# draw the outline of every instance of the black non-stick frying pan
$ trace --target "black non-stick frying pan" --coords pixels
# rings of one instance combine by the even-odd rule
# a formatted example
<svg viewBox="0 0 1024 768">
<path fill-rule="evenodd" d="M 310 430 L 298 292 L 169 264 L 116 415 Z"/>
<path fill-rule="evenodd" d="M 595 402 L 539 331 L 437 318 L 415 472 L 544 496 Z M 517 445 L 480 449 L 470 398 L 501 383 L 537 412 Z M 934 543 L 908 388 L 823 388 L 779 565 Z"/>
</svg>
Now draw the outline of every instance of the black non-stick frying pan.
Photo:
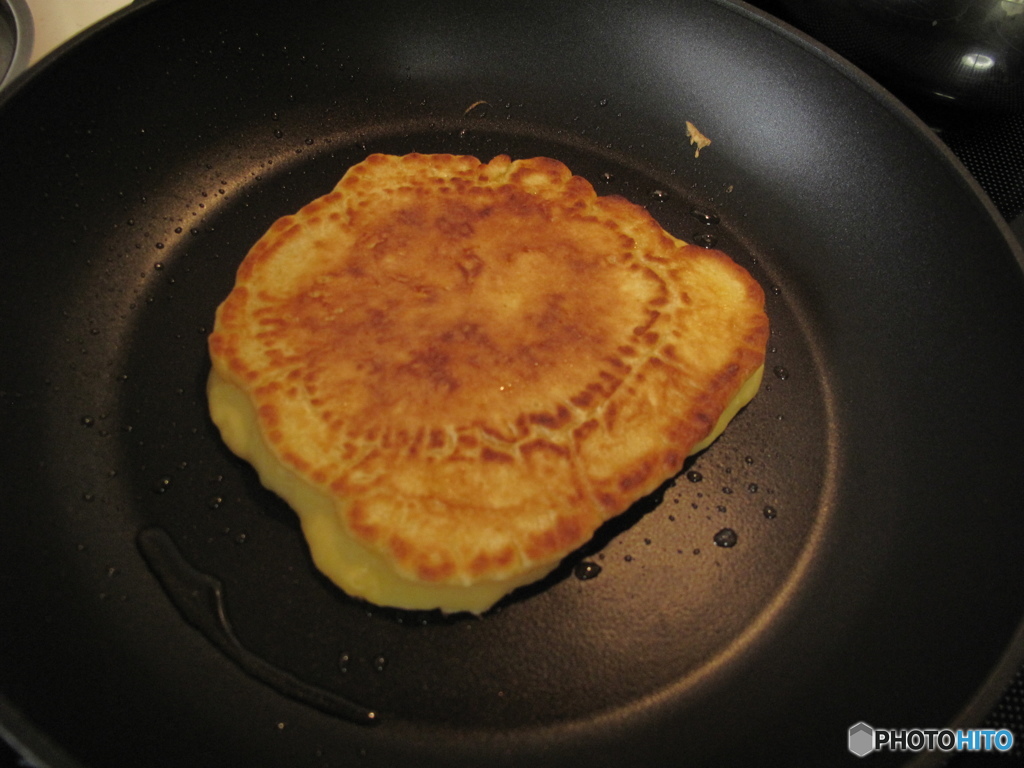
<svg viewBox="0 0 1024 768">
<path fill-rule="evenodd" d="M 845 63 L 747 7 L 724 0 L 551 2 L 209 2 L 170 0 L 136 7 L 62 51 L 11 90 L 0 105 L 0 274 L 2 489 L 0 524 L 0 720 L 4 735 L 50 766 L 383 766 L 838 765 L 850 760 L 846 730 L 858 721 L 892 729 L 975 725 L 1021 663 L 1024 604 L 1024 288 L 1018 247 L 953 157 L 899 104 Z M 675 235 L 726 249 L 764 284 L 773 329 L 764 388 L 723 437 L 655 495 L 606 528 L 544 583 L 517 593 L 482 618 L 382 610 L 347 598 L 314 571 L 293 514 L 223 447 L 205 413 L 206 333 L 245 251 L 275 219 L 330 189 L 349 166 L 376 150 L 555 156 L 600 188 L 644 204 Z M 879 752 L 871 763 L 938 762 L 948 755 Z M 714 141 L 696 157 L 686 137 L 687 119 Z"/>
</svg>

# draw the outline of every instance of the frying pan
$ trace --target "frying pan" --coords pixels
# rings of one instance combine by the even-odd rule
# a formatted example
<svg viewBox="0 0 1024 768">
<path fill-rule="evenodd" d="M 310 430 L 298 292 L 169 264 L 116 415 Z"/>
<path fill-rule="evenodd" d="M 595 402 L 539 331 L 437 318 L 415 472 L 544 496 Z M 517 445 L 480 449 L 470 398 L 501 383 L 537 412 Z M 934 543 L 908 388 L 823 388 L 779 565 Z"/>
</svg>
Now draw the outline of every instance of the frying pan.
<svg viewBox="0 0 1024 768">
<path fill-rule="evenodd" d="M 2 335 L 2 507 L 0 511 L 0 716 L 5 736 L 41 763 L 54 766 L 655 765 L 844 764 L 850 725 L 902 728 L 976 725 L 1022 661 L 1024 498 L 1024 293 L 1019 250 L 983 195 L 950 155 L 900 104 L 843 61 L 748 6 L 722 0 L 556 3 L 254 1 L 246 5 L 177 0 L 133 7 L 63 50 L 13 87 L 0 106 L 0 303 Z M 244 252 L 274 220 L 330 189 L 348 167 L 376 150 L 556 156 L 600 188 L 644 204 L 675 235 L 726 249 L 764 285 L 773 329 L 764 388 L 721 439 L 536 586 L 519 591 L 482 618 L 383 610 L 346 598 L 311 567 L 294 515 L 222 446 L 205 412 L 206 333 Z M 878 752 L 873 764 L 939 763 L 947 754 Z M 714 142 L 696 157 L 683 125 L 690 119 Z"/>
</svg>

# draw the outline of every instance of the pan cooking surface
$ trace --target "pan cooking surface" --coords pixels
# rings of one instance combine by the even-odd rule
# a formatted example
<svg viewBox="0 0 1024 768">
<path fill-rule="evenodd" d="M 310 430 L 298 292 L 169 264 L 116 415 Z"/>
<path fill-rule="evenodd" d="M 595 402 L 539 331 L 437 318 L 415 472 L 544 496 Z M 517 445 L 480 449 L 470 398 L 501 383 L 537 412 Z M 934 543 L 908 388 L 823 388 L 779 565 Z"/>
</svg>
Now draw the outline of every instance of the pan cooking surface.
<svg viewBox="0 0 1024 768">
<path fill-rule="evenodd" d="M 215 4 L 195 25 L 193 2 L 145 6 L 97 32 L 20 87 L 0 108 L 0 127 L 16 151 L 2 156 L 2 266 L 4 455 L 2 525 L 3 611 L 24 629 L 0 639 L 0 702 L 53 763 L 128 765 L 141 753 L 153 765 L 361 764 L 620 764 L 627 759 L 661 764 L 685 754 L 696 764 L 747 764 L 753 754 L 834 763 L 848 758 L 844 732 L 858 720 L 892 727 L 957 724 L 981 716 L 1021 657 L 1011 646 L 1022 615 L 1020 480 L 1024 302 L 1019 263 L 992 215 L 937 143 L 859 75 L 744 10 L 719 2 L 655 3 L 640 10 L 609 0 L 574 9 L 530 2 L 512 11 L 455 3 L 341 8 L 311 0 L 255 6 L 245 17 Z M 483 618 L 385 610 L 349 599 L 314 571 L 294 514 L 222 445 L 205 412 L 206 335 L 243 255 L 273 221 L 331 189 L 347 168 L 375 151 L 556 157 L 605 192 L 645 205 L 674 235 L 725 249 L 765 286 L 772 332 L 764 387 L 721 438 L 653 496 L 611 523 L 543 583 L 516 592 Z M 687 118 L 713 139 L 697 159 L 685 135 Z"/>
<path fill-rule="evenodd" d="M 205 333 L 216 305 L 229 292 L 241 252 L 233 244 L 254 241 L 252 208 L 279 209 L 273 194 L 253 194 L 225 201 L 206 229 L 159 250 L 147 242 L 155 260 L 123 354 L 124 381 L 113 426 L 125 490 L 150 489 L 134 502 L 139 528 L 157 526 L 168 532 L 190 564 L 223 580 L 238 636 L 260 655 L 329 690 L 356 692 L 385 718 L 495 727 L 590 717 L 677 684 L 730 647 L 782 589 L 806 546 L 828 485 L 829 433 L 820 379 L 809 344 L 777 286 L 761 271 L 772 300 L 777 333 L 765 392 L 715 449 L 690 462 L 684 474 L 607 531 L 538 589 L 533 587 L 484 620 L 377 610 L 344 598 L 312 570 L 295 516 L 276 497 L 260 488 L 253 472 L 224 448 L 206 416 L 203 383 L 208 368 Z M 663 220 L 674 219 L 677 231 L 715 236 L 740 259 L 743 254 L 722 226 L 709 226 L 691 211 L 711 212 L 707 200 L 687 200 L 686 191 L 643 176 L 594 152 L 501 134 L 478 136 L 458 129 L 445 134 L 402 135 L 370 144 L 314 152 L 287 170 L 265 174 L 267 190 L 291 184 L 300 199 L 311 199 L 331 187 L 355 155 L 407 146 L 488 155 L 492 146 L 515 147 L 516 156 L 544 155 L 562 158 L 610 191 L 647 199 Z M 201 312 L 180 311 L 178 296 L 201 296 L 208 303 Z M 583 560 L 600 578 L 582 580 L 569 576 Z M 296 636 L 315 638 L 295 657 Z M 424 687 L 409 686 L 417 678 L 445 682 Z M 746 264 L 757 271 L 756 257 L 746 257 Z M 781 449 L 799 444 L 800 454 Z"/>
</svg>

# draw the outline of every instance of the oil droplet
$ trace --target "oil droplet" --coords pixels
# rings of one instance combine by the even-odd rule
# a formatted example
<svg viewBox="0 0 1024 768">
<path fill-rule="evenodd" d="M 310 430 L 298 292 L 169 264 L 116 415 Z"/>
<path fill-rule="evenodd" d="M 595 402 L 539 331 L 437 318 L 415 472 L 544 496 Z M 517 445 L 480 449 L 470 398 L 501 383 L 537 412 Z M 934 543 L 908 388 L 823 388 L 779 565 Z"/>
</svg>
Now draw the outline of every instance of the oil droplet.
<svg viewBox="0 0 1024 768">
<path fill-rule="evenodd" d="M 223 497 L 219 496 L 213 496 L 208 499 L 207 506 L 210 510 L 215 510 L 220 508 L 224 501 Z"/>
<path fill-rule="evenodd" d="M 770 287 L 770 291 L 773 295 L 777 296 L 781 295 L 781 288 L 778 286 L 774 285 Z"/>
<path fill-rule="evenodd" d="M 776 366 L 772 369 L 774 374 L 779 380 L 784 380 L 788 379 L 790 374 L 786 368 L 782 366 Z"/>
<path fill-rule="evenodd" d="M 112 578 L 118 575 L 120 571 L 117 567 L 109 566 L 106 570 L 106 574 L 108 578 Z"/>
<path fill-rule="evenodd" d="M 342 653 L 339 658 L 338 666 L 341 673 L 347 673 L 349 664 L 351 660 L 350 654 L 346 653 Z"/>
<path fill-rule="evenodd" d="M 645 538 L 644 541 L 645 545 L 651 545 L 652 541 L 650 538 Z"/>
<path fill-rule="evenodd" d="M 735 531 L 730 528 L 724 528 L 717 532 L 713 538 L 715 544 L 720 547 L 725 548 L 730 548 L 736 545 L 738 537 Z"/>
<path fill-rule="evenodd" d="M 380 673 L 384 672 L 388 663 L 386 658 L 382 655 L 377 655 L 374 659 L 372 663 L 373 667 L 376 672 Z"/>
<path fill-rule="evenodd" d="M 625 555 L 624 557 L 624 561 L 627 562 L 632 562 L 633 560 L 633 556 L 631 555 Z"/>
<path fill-rule="evenodd" d="M 166 245 L 162 242 L 156 242 L 154 246 L 158 249 L 163 249 Z"/>
<path fill-rule="evenodd" d="M 699 555 L 701 551 L 700 548 L 697 548 L 693 549 L 693 555 Z"/>
<path fill-rule="evenodd" d="M 155 481 L 152 487 L 153 492 L 160 494 L 165 493 L 172 483 L 172 478 L 168 476 L 162 476 Z"/>
<path fill-rule="evenodd" d="M 691 209 L 691 216 L 710 226 L 717 225 L 720 221 L 719 216 L 714 212 L 696 208 Z"/>
<path fill-rule="evenodd" d="M 728 495 L 730 495 L 733 493 L 733 489 L 730 487 L 726 486 L 722 488 L 722 492 Z"/>
<path fill-rule="evenodd" d="M 663 201 L 669 198 L 669 193 L 663 190 L 659 189 L 652 190 L 651 196 L 660 201 Z"/>
<path fill-rule="evenodd" d="M 286 723 L 282 722 L 278 722 L 276 725 L 279 730 L 284 730 L 286 727 Z"/>
<path fill-rule="evenodd" d="M 95 419 L 91 416 L 84 416 L 80 418 L 80 422 L 83 426 L 90 427 L 95 426 Z"/>
<path fill-rule="evenodd" d="M 273 132 L 274 137 L 279 139 L 284 137 L 283 136 L 283 131 L 279 129 L 275 129 Z"/>
<path fill-rule="evenodd" d="M 609 172 L 605 172 L 600 175 L 600 177 L 604 182 L 609 183 L 615 180 L 615 175 Z"/>
<path fill-rule="evenodd" d="M 700 232 L 694 234 L 692 238 L 694 244 L 710 249 L 714 247 L 717 243 L 717 236 L 710 232 Z"/>
<path fill-rule="evenodd" d="M 703 475 L 698 471 L 694 470 L 690 470 L 686 475 L 688 480 L 693 483 L 701 482 L 703 479 Z"/>
<path fill-rule="evenodd" d="M 602 570 L 601 566 L 591 561 L 582 561 L 575 566 L 574 570 L 574 574 L 577 579 L 584 581 L 592 579 L 598 576 Z"/>
<path fill-rule="evenodd" d="M 93 502 L 95 499 L 95 494 L 88 492 L 84 492 L 82 496 L 83 501 L 89 502 Z"/>
<path fill-rule="evenodd" d="M 758 484 L 754 483 L 750 483 L 747 487 L 748 492 L 753 493 L 754 493 L 758 492 L 759 488 Z"/>
<path fill-rule="evenodd" d="M 608 99 L 602 99 L 598 101 L 598 106 L 603 107 L 607 106 L 609 102 L 608 103 Z"/>
<path fill-rule="evenodd" d="M 236 534 L 233 541 L 237 544 L 244 544 L 247 540 L 247 534 L 243 532 L 239 532 L 241 533 Z"/>
<path fill-rule="evenodd" d="M 763 508 L 763 514 L 766 519 L 772 519 L 776 518 L 777 514 L 777 510 L 773 506 L 767 505 Z"/>
<path fill-rule="evenodd" d="M 154 264 L 154 269 L 156 270 L 160 270 L 164 269 L 164 263 L 160 262 L 158 262 Z"/>
</svg>

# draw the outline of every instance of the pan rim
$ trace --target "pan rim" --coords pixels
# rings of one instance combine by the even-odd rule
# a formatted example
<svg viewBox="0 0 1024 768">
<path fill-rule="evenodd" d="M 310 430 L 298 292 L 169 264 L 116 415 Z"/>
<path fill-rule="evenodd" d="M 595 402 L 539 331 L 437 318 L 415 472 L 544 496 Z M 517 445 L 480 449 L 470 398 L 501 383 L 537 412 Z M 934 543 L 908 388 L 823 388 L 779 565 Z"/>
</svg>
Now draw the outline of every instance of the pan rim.
<svg viewBox="0 0 1024 768">
<path fill-rule="evenodd" d="M 955 171 L 959 182 L 970 190 L 970 197 L 981 205 L 1008 245 L 1024 278 L 1024 247 L 985 190 L 956 155 L 927 124 L 893 93 L 848 59 L 804 32 L 784 21 L 741 0 L 706 0 L 765 27 L 814 56 L 869 95 L 895 118 L 925 141 L 932 151 L 940 156 L 944 165 Z"/>
</svg>

